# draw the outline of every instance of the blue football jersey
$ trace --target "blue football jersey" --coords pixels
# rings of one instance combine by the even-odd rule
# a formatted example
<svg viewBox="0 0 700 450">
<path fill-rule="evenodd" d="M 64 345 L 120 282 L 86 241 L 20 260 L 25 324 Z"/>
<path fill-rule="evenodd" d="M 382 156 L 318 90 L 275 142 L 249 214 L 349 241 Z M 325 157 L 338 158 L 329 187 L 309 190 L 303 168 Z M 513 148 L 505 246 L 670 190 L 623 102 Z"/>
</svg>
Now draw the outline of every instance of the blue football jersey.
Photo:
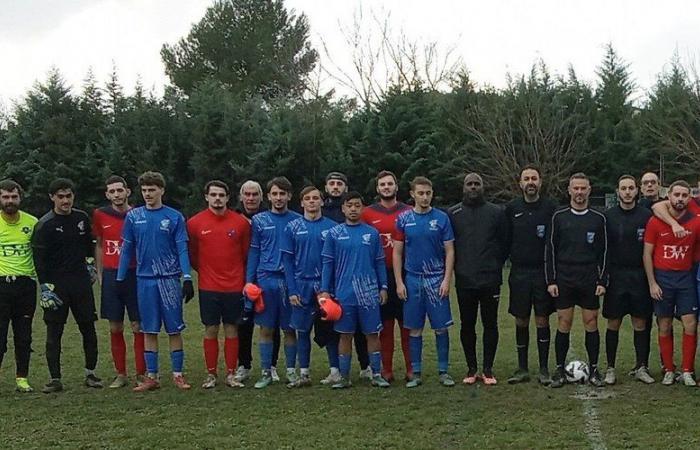
<svg viewBox="0 0 700 450">
<path fill-rule="evenodd" d="M 281 251 L 281 247 L 284 237 L 284 230 L 288 223 L 300 217 L 298 213 L 291 211 L 287 211 L 281 214 L 277 214 L 270 211 L 264 211 L 253 216 L 252 223 L 251 249 L 257 249 L 259 253 L 259 259 L 255 268 L 257 274 L 265 272 L 276 272 L 281 274 L 283 270 L 283 265 Z"/>
<path fill-rule="evenodd" d="M 432 208 L 426 213 L 417 213 L 412 209 L 402 212 L 397 218 L 395 238 L 400 241 L 404 241 L 404 268 L 406 272 L 418 275 L 443 275 L 445 271 L 445 242 L 454 241 L 454 233 L 448 215 L 439 209 Z"/>
<path fill-rule="evenodd" d="M 286 225 L 281 246 L 281 250 L 294 256 L 294 276 L 298 279 L 320 279 L 322 271 L 322 259 L 321 254 L 323 247 L 323 243 L 330 229 L 338 224 L 332 220 L 323 216 L 317 220 L 311 221 L 302 216 L 293 220 Z"/>
</svg>

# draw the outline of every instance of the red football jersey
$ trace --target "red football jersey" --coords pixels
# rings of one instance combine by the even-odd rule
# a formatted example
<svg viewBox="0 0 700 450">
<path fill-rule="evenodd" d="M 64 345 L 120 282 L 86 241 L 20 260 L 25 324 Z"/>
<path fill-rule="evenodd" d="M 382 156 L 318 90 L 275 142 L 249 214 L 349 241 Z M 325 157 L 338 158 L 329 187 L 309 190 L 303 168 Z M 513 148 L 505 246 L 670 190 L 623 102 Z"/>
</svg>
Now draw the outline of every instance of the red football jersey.
<svg viewBox="0 0 700 450">
<path fill-rule="evenodd" d="M 688 207 L 688 211 L 695 215 L 700 215 L 700 198 L 696 197 L 694 197 L 689 200 Z"/>
<path fill-rule="evenodd" d="M 106 206 L 95 210 L 93 213 L 92 224 L 92 232 L 95 238 L 101 239 L 101 246 L 102 266 L 106 269 L 118 269 L 120 254 L 123 242 L 121 236 L 126 213 L 121 213 L 110 206 Z M 131 263 L 135 268 L 135 260 Z"/>
<path fill-rule="evenodd" d="M 680 224 L 690 232 L 687 236 L 680 238 L 675 237 L 670 226 L 665 223 L 656 217 L 652 217 L 647 224 L 644 236 L 644 243 L 654 244 L 653 261 L 654 268 L 667 271 L 686 271 L 691 270 L 700 237 L 700 219 L 691 213 L 687 213 L 678 220 Z"/>
<path fill-rule="evenodd" d="M 199 289 L 207 291 L 220 292 L 241 292 L 244 287 L 247 256 L 250 243 L 250 224 L 244 216 L 228 209 L 222 217 L 217 215 L 207 208 L 188 220 L 187 225 L 189 240 L 190 261 L 193 267 L 198 273 Z"/>
<path fill-rule="evenodd" d="M 396 221 L 400 213 L 412 207 L 400 202 L 398 202 L 394 207 L 389 209 L 385 208 L 379 203 L 372 204 L 362 210 L 361 220 L 377 229 L 380 235 L 381 240 L 385 255 L 386 267 L 393 268 L 393 244 L 392 235 L 395 231 Z"/>
</svg>

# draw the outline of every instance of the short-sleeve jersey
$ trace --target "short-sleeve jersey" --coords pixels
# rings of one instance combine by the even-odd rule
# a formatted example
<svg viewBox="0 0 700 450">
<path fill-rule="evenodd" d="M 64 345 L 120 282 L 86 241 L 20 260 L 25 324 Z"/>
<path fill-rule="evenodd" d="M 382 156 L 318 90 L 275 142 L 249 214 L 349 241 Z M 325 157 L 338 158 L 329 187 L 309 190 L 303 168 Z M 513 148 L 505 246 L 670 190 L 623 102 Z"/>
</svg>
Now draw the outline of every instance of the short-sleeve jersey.
<svg viewBox="0 0 700 450">
<path fill-rule="evenodd" d="M 363 222 L 374 227 L 378 232 L 380 236 L 382 245 L 385 255 L 385 260 L 387 268 L 393 268 L 393 244 L 392 235 L 395 229 L 397 219 L 400 213 L 413 208 L 401 202 L 397 202 L 395 206 L 389 209 L 385 208 L 379 203 L 372 204 L 362 210 L 361 218 Z"/>
<path fill-rule="evenodd" d="M 646 227 L 643 242 L 654 245 L 653 258 L 653 264 L 655 269 L 667 271 L 687 271 L 692 268 L 694 251 L 700 238 L 700 218 L 687 211 L 683 216 L 678 219 L 678 223 L 688 230 L 689 234 L 682 238 L 677 238 L 673 233 L 671 227 L 656 217 L 651 217 Z"/>
<path fill-rule="evenodd" d="M 404 270 L 409 273 L 417 275 L 443 275 L 445 271 L 445 242 L 454 241 L 454 234 L 447 214 L 435 208 L 431 208 L 427 213 L 419 213 L 412 209 L 402 212 L 398 217 L 393 238 L 404 243 Z"/>
<path fill-rule="evenodd" d="M 322 259 L 321 254 L 324 242 L 330 229 L 337 225 L 334 221 L 326 217 L 311 221 L 302 216 L 293 220 L 286 225 L 280 251 L 294 255 L 294 276 L 298 279 L 320 279 L 322 270 Z"/>
<path fill-rule="evenodd" d="M 35 270 L 32 251 L 31 240 L 35 225 L 39 219 L 22 211 L 18 211 L 19 217 L 17 222 L 13 223 L 6 222 L 3 218 L 0 217 L 0 276 L 27 276 L 31 277 L 35 276 Z"/>
<path fill-rule="evenodd" d="M 127 212 L 120 212 L 109 206 L 97 209 L 93 212 L 92 227 L 93 236 L 101 240 L 101 246 L 102 266 L 107 269 L 117 269 L 119 265 L 119 260 L 123 241 L 121 237 L 125 219 Z M 135 267 L 135 260 L 131 265 Z"/>
</svg>

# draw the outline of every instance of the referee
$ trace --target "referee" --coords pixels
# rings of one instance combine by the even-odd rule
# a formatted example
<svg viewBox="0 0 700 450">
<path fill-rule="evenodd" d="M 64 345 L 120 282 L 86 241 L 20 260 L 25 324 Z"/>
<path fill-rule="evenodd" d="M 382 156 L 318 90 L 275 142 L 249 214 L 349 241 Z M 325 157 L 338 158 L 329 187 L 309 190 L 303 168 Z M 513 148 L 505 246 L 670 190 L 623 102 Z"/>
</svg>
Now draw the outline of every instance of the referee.
<svg viewBox="0 0 700 450">
<path fill-rule="evenodd" d="M 0 366 L 7 349 L 7 338 L 10 321 L 12 324 L 16 365 L 16 391 L 25 393 L 34 391 L 27 381 L 31 351 L 32 331 L 32 322 L 36 306 L 36 284 L 34 280 L 35 272 L 32 256 L 31 239 L 37 218 L 19 210 L 23 189 L 14 181 L 7 179 L 0 182 Z"/>
<path fill-rule="evenodd" d="M 589 198 L 591 190 L 589 178 L 583 173 L 572 174 L 569 181 L 568 192 L 571 198 L 569 207 L 556 211 L 552 217 L 546 249 L 545 257 L 546 279 L 550 295 L 555 298 L 555 304 L 558 314 L 558 328 L 555 340 L 555 349 L 557 370 L 551 384 L 553 388 L 562 387 L 565 381 L 564 367 L 569 347 L 570 334 L 575 306 L 581 307 L 585 334 L 585 344 L 591 369 L 590 383 L 598 388 L 604 385 L 597 367 L 600 347 L 600 337 L 597 324 L 598 310 L 600 306 L 599 296 L 605 294 L 607 283 L 607 257 L 608 247 L 605 215 L 589 207 Z"/>
</svg>

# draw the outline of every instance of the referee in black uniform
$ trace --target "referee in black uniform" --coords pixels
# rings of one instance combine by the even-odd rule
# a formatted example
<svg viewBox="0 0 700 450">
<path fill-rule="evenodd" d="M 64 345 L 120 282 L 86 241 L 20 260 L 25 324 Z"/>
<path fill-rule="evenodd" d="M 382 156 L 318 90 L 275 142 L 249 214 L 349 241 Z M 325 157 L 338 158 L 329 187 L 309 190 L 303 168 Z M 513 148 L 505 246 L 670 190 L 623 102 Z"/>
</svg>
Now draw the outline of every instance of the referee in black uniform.
<svg viewBox="0 0 700 450">
<path fill-rule="evenodd" d="M 96 388 L 102 388 L 101 380 L 95 375 L 98 354 L 97 339 L 95 325 L 97 318 L 91 280 L 94 270 L 89 270 L 94 254 L 94 245 L 88 215 L 83 211 L 73 208 L 74 198 L 74 185 L 71 180 L 58 178 L 49 185 L 49 196 L 53 203 L 53 209 L 43 216 L 36 225 L 32 241 L 35 266 L 42 293 L 42 297 L 51 292 L 60 299 L 60 304 L 44 309 L 44 321 L 47 327 L 46 346 L 46 355 L 51 381 L 41 390 L 45 393 L 58 392 L 62 390 L 60 357 L 61 351 L 61 340 L 70 309 L 81 333 L 85 358 L 85 386 Z"/>
<path fill-rule="evenodd" d="M 537 344 L 540 370 L 538 379 L 540 384 L 547 385 L 551 383 L 548 367 L 550 336 L 549 316 L 554 312 L 554 301 L 547 291 L 544 273 L 544 256 L 546 237 L 546 231 L 556 207 L 551 200 L 540 196 L 542 180 L 539 168 L 529 165 L 521 168 L 519 184 L 523 194 L 506 205 L 506 214 L 509 230 L 508 248 L 512 265 L 509 278 L 510 298 L 509 313 L 515 317 L 516 333 L 516 345 L 518 356 L 518 369 L 508 380 L 509 385 L 530 380 L 528 369 L 529 325 L 531 311 L 534 310 L 537 333 Z"/>
<path fill-rule="evenodd" d="M 569 340 L 575 305 L 581 306 L 585 335 L 585 345 L 588 355 L 590 367 L 590 383 L 598 388 L 604 385 L 597 367 L 600 347 L 600 337 L 597 324 L 598 310 L 600 306 L 599 297 L 605 293 L 607 284 L 607 262 L 608 244 L 605 215 L 589 207 L 588 202 L 591 190 L 589 178 L 584 173 L 576 173 L 570 177 L 568 191 L 570 198 L 570 206 L 559 210 L 553 214 L 547 242 L 545 257 L 546 279 L 550 295 L 555 298 L 555 304 L 558 314 L 558 328 L 555 340 L 555 349 L 557 369 L 551 384 L 554 388 L 562 387 L 565 382 L 564 368 L 569 347 Z"/>
<path fill-rule="evenodd" d="M 636 356 L 636 363 L 634 373 L 635 378 L 649 385 L 655 381 L 648 372 L 648 363 L 650 348 L 649 334 L 646 329 L 653 313 L 653 304 L 649 293 L 647 280 L 642 261 L 646 225 L 652 214 L 650 210 L 638 204 L 636 199 L 638 191 L 635 178 L 630 175 L 622 175 L 618 181 L 617 194 L 619 201 L 618 205 L 606 211 L 609 251 L 609 269 L 610 279 L 603 305 L 603 315 L 607 320 L 606 343 L 607 369 L 604 380 L 606 384 L 612 385 L 616 383 L 615 365 L 621 322 L 625 315 L 630 314 L 634 332 L 634 344 Z"/>
</svg>

